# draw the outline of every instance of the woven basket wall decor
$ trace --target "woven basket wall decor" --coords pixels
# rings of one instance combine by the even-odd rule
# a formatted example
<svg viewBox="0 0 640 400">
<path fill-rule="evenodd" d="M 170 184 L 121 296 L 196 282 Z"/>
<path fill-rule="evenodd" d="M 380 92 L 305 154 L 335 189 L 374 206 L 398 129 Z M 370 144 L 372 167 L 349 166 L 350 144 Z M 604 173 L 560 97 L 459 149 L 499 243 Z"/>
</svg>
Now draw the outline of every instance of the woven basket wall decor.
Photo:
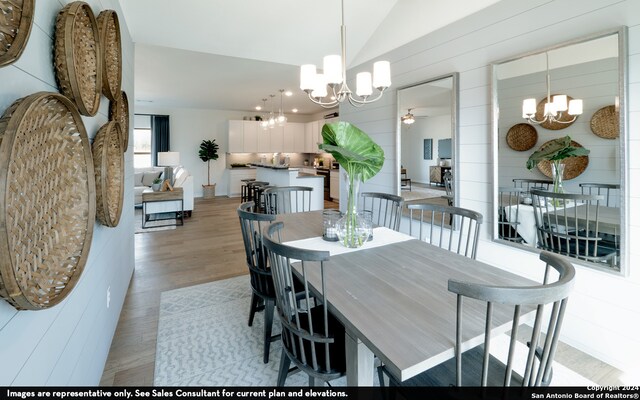
<svg viewBox="0 0 640 400">
<path fill-rule="evenodd" d="M 99 107 L 102 84 L 102 59 L 99 42 L 99 37 L 96 19 L 89 5 L 84 2 L 76 1 L 66 5 L 57 15 L 56 23 L 54 49 L 54 60 L 56 75 L 60 92 L 73 101 L 82 115 L 93 116 L 97 113 Z"/>
<path fill-rule="evenodd" d="M 568 180 L 572 179 L 582 174 L 586 169 L 589 163 L 589 155 L 583 156 L 565 158 L 562 162 L 565 164 L 563 179 Z M 546 176 L 553 179 L 552 167 L 552 163 L 547 160 L 542 160 L 537 164 L 538 169 Z M 584 147 L 577 142 L 572 140 L 571 142 L 571 146 L 576 147 Z M 548 145 L 551 141 L 547 141 L 539 148 L 542 149 Z"/>
<path fill-rule="evenodd" d="M 559 130 L 564 129 L 572 125 L 576 121 L 568 122 L 575 117 L 570 115 L 566 112 L 563 112 L 560 121 L 564 121 L 565 123 L 546 121 L 540 124 L 543 128 L 551 130 Z M 538 120 L 542 120 L 544 115 L 544 106 L 547 102 L 547 98 L 545 97 L 538 103 L 535 118 Z M 568 102 L 574 99 L 567 95 L 567 102 Z M 551 96 L 552 100 L 555 94 L 552 94 Z"/>
<path fill-rule="evenodd" d="M 129 135 L 129 105 L 127 96 L 125 91 L 121 91 L 121 95 L 117 101 L 111 101 L 109 108 L 109 118 L 110 120 L 119 122 L 120 126 L 120 130 L 121 136 L 123 153 L 128 149 Z"/>
<path fill-rule="evenodd" d="M 100 39 L 100 45 L 102 56 L 102 92 L 108 99 L 112 101 L 116 100 L 119 95 L 121 90 L 122 72 L 122 57 L 120 27 L 118 17 L 115 11 L 111 10 L 104 10 L 96 17 Z"/>
<path fill-rule="evenodd" d="M 538 139 L 538 135 L 536 129 L 528 123 L 520 123 L 511 127 L 507 132 L 506 139 L 508 146 L 512 149 L 518 151 L 525 151 L 534 147 Z"/>
<path fill-rule="evenodd" d="M 110 227 L 114 227 L 118 225 L 122 211 L 124 187 L 124 154 L 121 147 L 120 123 L 114 121 L 110 121 L 99 129 L 92 145 L 93 158 L 96 187 L 96 219 L 103 225 Z"/>
<path fill-rule="evenodd" d="M 6 110 L 0 122 L 0 296 L 17 308 L 34 310 L 48 308 L 60 302 L 73 289 L 85 266 L 91 243 L 95 218 L 95 189 L 93 165 L 88 137 L 80 115 L 71 101 L 58 93 L 39 92 L 16 101 Z"/>
<path fill-rule="evenodd" d="M 25 47 L 29 37 L 33 21 L 35 0 L 0 0 L 0 66 L 9 65 L 18 59 L 21 55 Z"/>
<path fill-rule="evenodd" d="M 610 139 L 617 139 L 619 136 L 619 114 L 616 110 L 614 105 L 610 105 L 599 109 L 593 115 L 590 122 L 590 126 L 593 133 L 601 138 Z"/>
</svg>

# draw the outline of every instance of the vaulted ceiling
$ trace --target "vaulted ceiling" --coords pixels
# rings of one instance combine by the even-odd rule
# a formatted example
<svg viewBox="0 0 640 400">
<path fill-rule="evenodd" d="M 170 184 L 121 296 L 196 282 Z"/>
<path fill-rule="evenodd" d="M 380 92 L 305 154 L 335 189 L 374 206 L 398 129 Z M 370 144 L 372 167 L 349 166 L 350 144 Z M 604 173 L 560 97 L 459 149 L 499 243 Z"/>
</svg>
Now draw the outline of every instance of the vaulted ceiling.
<svg viewBox="0 0 640 400">
<path fill-rule="evenodd" d="M 312 114 L 322 110 L 306 99 L 306 94 L 298 88 L 299 65 L 309 63 L 321 65 L 323 55 L 340 53 L 340 0 L 232 0 L 120 0 L 126 21 L 136 46 L 135 67 L 135 104 L 165 107 L 184 107 L 250 111 L 270 94 L 278 94 L 278 89 L 292 90 L 293 96 L 283 100 L 286 113 L 296 106 L 301 114 Z M 387 52 L 492 4 L 499 0 L 344 0 L 348 66 L 370 71 L 372 61 Z M 280 102 L 278 96 L 273 104 L 276 110 Z"/>
</svg>

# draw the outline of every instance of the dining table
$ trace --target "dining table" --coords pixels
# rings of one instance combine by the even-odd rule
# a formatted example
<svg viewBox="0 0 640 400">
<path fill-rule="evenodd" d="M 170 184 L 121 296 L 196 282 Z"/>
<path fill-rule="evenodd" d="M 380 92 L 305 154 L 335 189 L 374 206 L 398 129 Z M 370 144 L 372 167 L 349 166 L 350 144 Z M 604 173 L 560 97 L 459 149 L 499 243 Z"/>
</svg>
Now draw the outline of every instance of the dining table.
<svg viewBox="0 0 640 400">
<path fill-rule="evenodd" d="M 326 296 L 329 309 L 345 327 L 346 343 L 345 347 L 347 385 L 352 386 L 373 386 L 375 354 L 397 381 L 404 381 L 445 361 L 454 357 L 456 330 L 456 295 L 448 291 L 449 279 L 485 284 L 508 286 L 530 286 L 538 283 L 500 268 L 450 252 L 407 235 L 382 227 L 374 228 L 373 239 L 357 249 L 348 249 L 338 242 L 322 241 L 322 211 L 311 212 L 278 215 L 277 220 L 285 223 L 280 237 L 282 242 L 292 247 L 330 251 L 330 261 L 325 263 L 325 292 L 321 291 L 320 268 L 311 268 L 305 263 L 308 282 L 317 295 Z M 463 321 L 462 352 L 472 348 L 484 342 L 486 303 L 470 299 L 465 302 L 465 317 Z M 506 332 L 512 326 L 513 308 L 495 303 L 493 314 L 492 336 Z M 526 322 L 528 314 L 524 311 L 520 322 Z M 292 262 L 294 267 L 300 272 L 300 265 Z M 540 267 L 541 279 L 544 268 Z"/>
</svg>

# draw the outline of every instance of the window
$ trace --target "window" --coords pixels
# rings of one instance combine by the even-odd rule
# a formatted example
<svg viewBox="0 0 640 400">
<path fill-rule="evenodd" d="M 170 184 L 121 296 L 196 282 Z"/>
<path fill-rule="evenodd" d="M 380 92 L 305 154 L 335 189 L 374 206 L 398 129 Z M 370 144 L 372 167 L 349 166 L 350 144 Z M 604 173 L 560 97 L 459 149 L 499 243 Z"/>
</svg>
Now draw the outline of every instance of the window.
<svg viewBox="0 0 640 400">
<path fill-rule="evenodd" d="M 133 140 L 134 142 L 134 168 L 146 168 L 152 166 L 151 149 L 151 123 L 149 115 L 135 115 L 134 122 Z"/>
</svg>

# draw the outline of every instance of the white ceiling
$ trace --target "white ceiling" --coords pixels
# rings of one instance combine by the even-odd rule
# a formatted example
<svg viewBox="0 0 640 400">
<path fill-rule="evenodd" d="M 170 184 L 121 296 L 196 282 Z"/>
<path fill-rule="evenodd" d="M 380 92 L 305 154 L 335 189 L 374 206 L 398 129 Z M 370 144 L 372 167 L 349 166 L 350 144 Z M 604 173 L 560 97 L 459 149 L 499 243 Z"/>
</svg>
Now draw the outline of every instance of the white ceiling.
<svg viewBox="0 0 640 400">
<path fill-rule="evenodd" d="M 288 0 L 269 1 L 253 0 L 120 0 L 125 19 L 136 46 L 135 78 L 136 104 L 164 107 L 187 107 L 250 111 L 270 94 L 278 94 L 278 89 L 291 90 L 295 95 L 284 100 L 285 113 L 295 106 L 304 115 L 323 111 L 306 99 L 306 94 L 298 88 L 299 65 L 307 63 L 321 64 L 323 55 L 340 53 L 340 1 Z M 498 1 L 493 0 L 344 0 L 348 66 L 354 66 L 377 59 L 380 55 Z M 275 109 L 280 105 L 277 99 Z"/>
</svg>

